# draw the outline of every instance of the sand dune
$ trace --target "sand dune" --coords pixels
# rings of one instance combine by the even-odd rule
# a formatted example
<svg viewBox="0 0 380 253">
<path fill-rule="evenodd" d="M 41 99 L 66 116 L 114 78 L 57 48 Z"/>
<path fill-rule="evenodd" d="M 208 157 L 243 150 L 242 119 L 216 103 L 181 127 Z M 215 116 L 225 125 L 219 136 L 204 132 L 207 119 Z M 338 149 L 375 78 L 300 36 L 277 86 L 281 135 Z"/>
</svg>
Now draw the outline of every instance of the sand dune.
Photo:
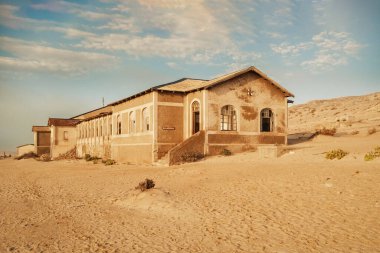
<svg viewBox="0 0 380 253">
<path fill-rule="evenodd" d="M 369 94 L 370 95 L 345 97 L 327 100 L 317 100 L 304 104 L 292 106 L 289 109 L 289 132 L 294 133 L 312 131 L 316 129 L 324 127 L 329 128 L 335 127 L 341 133 L 350 133 L 354 131 L 359 131 L 359 133 L 366 134 L 369 128 L 373 128 L 374 127 L 380 129 L 380 92 Z"/>
</svg>

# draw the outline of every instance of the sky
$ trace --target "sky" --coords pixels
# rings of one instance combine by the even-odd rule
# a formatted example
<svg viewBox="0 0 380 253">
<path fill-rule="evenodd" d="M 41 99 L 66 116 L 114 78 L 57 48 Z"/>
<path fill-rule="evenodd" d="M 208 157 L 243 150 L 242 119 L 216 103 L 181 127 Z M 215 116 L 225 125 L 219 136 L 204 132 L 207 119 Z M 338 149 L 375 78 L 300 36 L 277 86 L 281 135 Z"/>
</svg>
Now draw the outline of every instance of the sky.
<svg viewBox="0 0 380 253">
<path fill-rule="evenodd" d="M 380 91 L 379 73 L 380 69 L 380 1 L 375 0 L 207 0 L 102 0 L 64 1 L 0 0 L 0 150 L 15 150 L 16 146 L 33 142 L 32 125 L 46 125 L 49 117 L 68 118 L 102 106 L 102 98 L 108 104 L 154 86 L 186 77 L 209 79 L 250 66 L 255 66 L 295 94 L 295 103 L 302 103 L 312 100 L 354 95 L 361 95 Z"/>
</svg>

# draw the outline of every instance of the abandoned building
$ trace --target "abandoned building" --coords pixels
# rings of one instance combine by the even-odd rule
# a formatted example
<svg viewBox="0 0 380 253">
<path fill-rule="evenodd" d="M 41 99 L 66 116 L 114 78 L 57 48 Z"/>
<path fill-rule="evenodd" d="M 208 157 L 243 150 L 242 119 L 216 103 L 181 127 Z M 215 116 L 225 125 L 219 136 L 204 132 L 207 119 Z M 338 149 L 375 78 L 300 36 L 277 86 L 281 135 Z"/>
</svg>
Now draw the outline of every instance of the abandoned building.
<svg viewBox="0 0 380 253">
<path fill-rule="evenodd" d="M 49 119 L 48 126 L 33 126 L 36 153 L 50 153 L 52 158 L 75 147 L 78 158 L 88 154 L 106 159 L 113 159 L 119 162 L 146 163 L 153 163 L 163 159 L 171 165 L 180 162 L 182 156 L 187 153 L 196 152 L 205 155 L 212 155 L 219 154 L 224 148 L 234 152 L 239 152 L 251 149 L 260 145 L 287 144 L 288 104 L 288 98 L 294 95 L 256 68 L 250 67 L 210 80 L 185 78 L 169 83 L 153 87 L 149 89 L 101 108 L 67 119 Z"/>
</svg>

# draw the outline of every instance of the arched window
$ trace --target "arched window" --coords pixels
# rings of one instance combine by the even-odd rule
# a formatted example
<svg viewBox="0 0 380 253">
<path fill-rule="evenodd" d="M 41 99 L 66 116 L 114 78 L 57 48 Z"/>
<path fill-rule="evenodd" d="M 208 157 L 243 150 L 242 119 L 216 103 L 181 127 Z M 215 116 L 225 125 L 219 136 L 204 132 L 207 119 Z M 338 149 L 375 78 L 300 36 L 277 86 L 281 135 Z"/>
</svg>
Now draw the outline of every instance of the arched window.
<svg viewBox="0 0 380 253">
<path fill-rule="evenodd" d="M 121 133 L 121 126 L 122 128 L 121 118 L 119 114 L 117 117 L 117 134 L 120 135 Z"/>
<path fill-rule="evenodd" d="M 142 130 L 143 132 L 151 130 L 150 129 L 150 117 L 148 108 L 144 108 L 142 111 Z"/>
<path fill-rule="evenodd" d="M 199 132 L 200 128 L 200 105 L 198 101 L 194 101 L 191 106 L 192 114 L 192 133 L 194 134 L 198 132 Z"/>
<path fill-rule="evenodd" d="M 237 129 L 237 125 L 236 112 L 233 106 L 231 105 L 225 105 L 227 106 L 223 106 L 221 110 L 221 124 L 220 129 L 223 131 L 236 131 Z"/>
<path fill-rule="evenodd" d="M 131 113 L 130 111 L 129 118 L 129 133 L 135 133 L 136 131 L 136 115 L 134 111 L 132 111 Z"/>
<path fill-rule="evenodd" d="M 273 114 L 271 110 L 272 109 L 266 108 L 261 111 L 261 132 L 272 132 L 274 127 L 273 126 L 274 123 L 273 118 Z"/>
</svg>

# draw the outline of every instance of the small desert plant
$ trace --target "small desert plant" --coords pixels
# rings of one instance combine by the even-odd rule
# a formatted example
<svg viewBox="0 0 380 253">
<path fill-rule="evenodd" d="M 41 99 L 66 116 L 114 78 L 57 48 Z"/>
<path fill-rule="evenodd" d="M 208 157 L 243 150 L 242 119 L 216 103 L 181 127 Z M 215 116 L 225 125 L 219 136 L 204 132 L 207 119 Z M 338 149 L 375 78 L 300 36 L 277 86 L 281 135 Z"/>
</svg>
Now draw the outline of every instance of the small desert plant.
<svg viewBox="0 0 380 253">
<path fill-rule="evenodd" d="M 89 154 L 85 154 L 84 160 L 85 159 L 87 161 L 94 161 L 94 163 L 97 163 L 97 160 L 101 160 L 102 159 L 96 156 L 92 156 Z"/>
<path fill-rule="evenodd" d="M 107 166 L 116 164 L 116 161 L 111 159 L 106 159 L 108 160 L 104 160 L 103 163 Z"/>
<path fill-rule="evenodd" d="M 41 161 L 47 162 L 52 160 L 51 159 L 51 158 L 49 154 L 44 154 L 40 156 L 39 159 Z"/>
<path fill-rule="evenodd" d="M 326 153 L 326 154 L 325 158 L 328 159 L 332 160 L 336 158 L 336 159 L 340 160 L 341 159 L 350 153 L 347 153 L 349 152 L 344 151 L 341 149 L 335 149 L 337 150 L 332 150 Z"/>
<path fill-rule="evenodd" d="M 319 129 L 316 131 L 317 133 L 318 134 L 332 136 L 334 136 L 336 132 L 336 128 L 332 128 L 330 129 L 323 127 L 325 128 Z"/>
<path fill-rule="evenodd" d="M 204 158 L 204 155 L 202 153 L 198 152 L 189 152 L 187 153 L 186 153 L 181 156 L 181 160 L 184 162 L 194 162 L 200 160 Z"/>
<path fill-rule="evenodd" d="M 359 134 L 359 131 L 357 130 L 354 131 L 353 132 L 352 130 L 351 135 L 355 135 Z"/>
<path fill-rule="evenodd" d="M 232 152 L 231 151 L 227 149 L 223 149 L 220 154 L 224 156 L 231 156 L 232 154 Z"/>
<path fill-rule="evenodd" d="M 89 154 L 85 154 L 84 159 L 87 161 L 91 161 L 91 155 Z"/>
<path fill-rule="evenodd" d="M 380 157 L 380 146 L 377 147 L 376 146 L 374 150 L 369 152 L 366 155 L 365 153 L 364 160 L 367 161 L 371 161 L 375 159 L 376 158 Z"/>
<path fill-rule="evenodd" d="M 372 135 L 372 134 L 376 133 L 376 128 L 371 128 L 369 129 L 368 130 L 368 135 Z"/>
<path fill-rule="evenodd" d="M 146 178 L 144 181 L 140 182 L 138 186 L 135 187 L 135 189 L 138 189 L 142 191 L 143 192 L 147 190 L 155 187 L 155 184 L 153 180 L 151 179 Z"/>
</svg>

